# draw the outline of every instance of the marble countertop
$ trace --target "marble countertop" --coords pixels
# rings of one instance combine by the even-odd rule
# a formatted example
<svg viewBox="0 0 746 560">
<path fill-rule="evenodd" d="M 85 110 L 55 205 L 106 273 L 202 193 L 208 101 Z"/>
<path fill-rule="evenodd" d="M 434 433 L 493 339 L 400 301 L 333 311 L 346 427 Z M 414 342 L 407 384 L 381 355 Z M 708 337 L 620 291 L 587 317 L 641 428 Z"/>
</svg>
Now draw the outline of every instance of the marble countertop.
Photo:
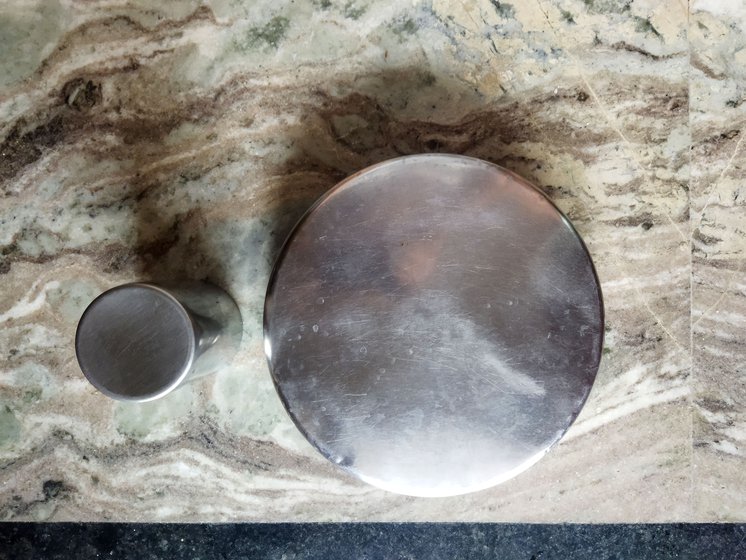
<svg viewBox="0 0 746 560">
<path fill-rule="evenodd" d="M 9 0 L 0 19 L 0 520 L 257 521 L 435 520 L 608 522 L 746 520 L 746 180 L 746 102 L 746 6 L 721 0 L 534 0 L 526 2 L 488 0 L 388 2 L 357 0 L 174 1 L 166 8 L 146 1 Z M 594 256 L 605 297 L 607 328 L 603 364 L 587 406 L 564 440 L 533 468 L 495 489 L 455 498 L 423 499 L 388 494 L 352 479 L 324 460 L 297 432 L 276 395 L 261 350 L 261 313 L 267 276 L 279 245 L 302 212 L 322 193 L 351 172 L 395 155 L 437 151 L 467 154 L 499 163 L 538 184 L 574 222 Z M 233 366 L 149 404 L 124 404 L 105 399 L 84 380 L 73 355 L 74 330 L 82 310 L 100 291 L 129 280 L 208 277 L 236 297 L 245 320 L 244 345 Z"/>
</svg>

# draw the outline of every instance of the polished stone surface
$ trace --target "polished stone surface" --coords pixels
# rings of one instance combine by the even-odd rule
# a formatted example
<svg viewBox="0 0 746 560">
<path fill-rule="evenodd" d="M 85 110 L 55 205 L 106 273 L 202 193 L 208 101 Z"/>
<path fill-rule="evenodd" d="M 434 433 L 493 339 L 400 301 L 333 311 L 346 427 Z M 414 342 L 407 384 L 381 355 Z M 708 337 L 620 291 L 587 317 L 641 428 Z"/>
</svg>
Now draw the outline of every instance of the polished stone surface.
<svg viewBox="0 0 746 560">
<path fill-rule="evenodd" d="M 653 521 L 746 519 L 744 340 L 746 309 L 742 122 L 746 10 L 729 1 L 588 0 L 380 2 L 316 0 L 173 2 L 164 8 L 148 2 L 10 0 L 0 19 L 0 279 L 0 518 L 31 520 L 378 520 Z M 267 276 L 280 244 L 296 219 L 321 194 L 354 170 L 396 155 L 440 151 L 466 154 L 499 163 L 539 185 L 572 220 L 594 256 L 606 302 L 607 332 L 601 370 L 587 405 L 563 441 L 532 469 L 494 489 L 456 498 L 424 499 L 392 495 L 357 482 L 321 458 L 297 432 L 276 395 L 261 351 L 261 313 Z M 114 403 L 95 392 L 78 370 L 73 351 L 74 328 L 84 307 L 102 290 L 130 280 L 209 279 L 228 290 L 240 305 L 245 329 L 242 350 L 232 367 L 150 404 Z"/>
<path fill-rule="evenodd" d="M 693 476 L 693 507 L 699 519 L 733 520 L 746 518 L 746 266 L 746 147 L 742 143 L 746 129 L 746 4 L 700 1 L 694 1 L 690 33 L 692 54 L 690 115 L 692 141 L 690 226 L 692 249 L 692 320 Z"/>
<path fill-rule="evenodd" d="M 0 559 L 10 558 L 14 560 L 115 558 L 125 560 L 156 560 L 190 558 L 260 558 L 294 560 L 332 560 L 405 558 L 415 560 L 489 559 L 500 558 L 535 560 L 638 560 L 642 558 L 660 560 L 715 560 L 746 557 L 746 526 L 727 524 L 650 524 L 630 525 L 427 523 L 372 523 L 144 524 L 96 523 L 1 523 L 0 528 Z"/>
</svg>

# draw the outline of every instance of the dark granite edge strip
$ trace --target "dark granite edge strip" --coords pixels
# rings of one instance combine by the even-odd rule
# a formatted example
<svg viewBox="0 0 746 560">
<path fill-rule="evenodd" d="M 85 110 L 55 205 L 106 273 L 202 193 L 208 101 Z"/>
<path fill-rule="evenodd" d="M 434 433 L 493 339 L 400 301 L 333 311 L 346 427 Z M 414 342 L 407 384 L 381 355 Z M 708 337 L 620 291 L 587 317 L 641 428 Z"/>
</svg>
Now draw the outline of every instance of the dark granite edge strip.
<svg viewBox="0 0 746 560">
<path fill-rule="evenodd" d="M 746 559 L 746 524 L 500 524 L 478 523 L 304 523 L 192 524 L 88 523 L 10 523 L 0 523 L 0 559 L 50 558 L 55 559 L 96 558 L 152 559 L 171 558 L 217 559 L 246 558 L 350 560 L 355 559 L 402 559 L 501 558 L 533 560 L 566 559 L 620 560 L 627 559 Z"/>
</svg>

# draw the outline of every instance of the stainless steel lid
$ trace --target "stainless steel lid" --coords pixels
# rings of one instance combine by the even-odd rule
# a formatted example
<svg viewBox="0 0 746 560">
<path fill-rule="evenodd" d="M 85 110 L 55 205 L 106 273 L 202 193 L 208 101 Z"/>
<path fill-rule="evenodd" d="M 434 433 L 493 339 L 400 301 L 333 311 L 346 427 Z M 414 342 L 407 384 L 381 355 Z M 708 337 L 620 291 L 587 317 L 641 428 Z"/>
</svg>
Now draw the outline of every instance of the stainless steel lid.
<svg viewBox="0 0 746 560">
<path fill-rule="evenodd" d="M 587 249 L 569 222 L 543 194 L 520 177 L 482 160 L 452 155 L 418 155 L 387 161 L 350 177 L 326 194 L 301 220 L 286 243 L 272 273 L 265 304 L 264 347 L 277 389 L 296 425 L 324 456 L 364 481 L 393 492 L 419 496 L 449 496 L 484 489 L 511 478 L 537 461 L 563 434 L 577 416 L 591 388 L 600 362 L 603 334 L 602 293 Z"/>
</svg>

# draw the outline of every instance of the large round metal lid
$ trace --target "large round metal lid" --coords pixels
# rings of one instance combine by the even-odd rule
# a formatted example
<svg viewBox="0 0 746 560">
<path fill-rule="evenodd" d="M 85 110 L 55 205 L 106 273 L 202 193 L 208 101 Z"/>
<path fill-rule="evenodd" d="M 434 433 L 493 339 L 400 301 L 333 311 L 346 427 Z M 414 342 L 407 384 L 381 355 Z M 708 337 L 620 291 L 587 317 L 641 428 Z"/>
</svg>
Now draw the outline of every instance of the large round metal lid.
<svg viewBox="0 0 746 560">
<path fill-rule="evenodd" d="M 265 305 L 265 348 L 274 382 L 290 415 L 307 438 L 327 458 L 366 482 L 394 492 L 419 496 L 448 496 L 483 489 L 509 479 L 535 463 L 565 432 L 579 412 L 591 388 L 600 362 L 603 333 L 602 293 L 587 249 L 567 219 L 540 191 L 516 175 L 482 160 L 452 155 L 418 155 L 383 162 L 350 177 L 326 194 L 303 218 L 289 238 L 273 271 Z"/>
</svg>

